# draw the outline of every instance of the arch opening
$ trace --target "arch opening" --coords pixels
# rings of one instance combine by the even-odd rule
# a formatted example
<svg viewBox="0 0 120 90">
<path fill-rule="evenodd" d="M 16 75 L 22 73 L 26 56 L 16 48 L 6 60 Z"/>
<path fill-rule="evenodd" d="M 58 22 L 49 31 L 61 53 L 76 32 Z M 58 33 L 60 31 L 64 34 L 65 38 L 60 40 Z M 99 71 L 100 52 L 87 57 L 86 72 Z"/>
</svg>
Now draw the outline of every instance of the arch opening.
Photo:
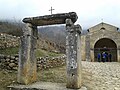
<svg viewBox="0 0 120 90">
<path fill-rule="evenodd" d="M 117 60 L 117 47 L 116 43 L 112 40 L 107 38 L 103 38 L 99 40 L 95 43 L 94 48 L 94 61 L 105 62 L 116 62 Z"/>
</svg>

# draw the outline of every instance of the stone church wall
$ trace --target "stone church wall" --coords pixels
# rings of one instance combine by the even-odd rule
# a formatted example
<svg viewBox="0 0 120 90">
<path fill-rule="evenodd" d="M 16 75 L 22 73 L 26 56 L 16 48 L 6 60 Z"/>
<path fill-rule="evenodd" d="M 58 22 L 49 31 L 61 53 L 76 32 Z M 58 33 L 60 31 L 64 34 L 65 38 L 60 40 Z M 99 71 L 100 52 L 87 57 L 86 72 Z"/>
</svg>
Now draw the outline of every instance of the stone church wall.
<svg viewBox="0 0 120 90">
<path fill-rule="evenodd" d="M 84 62 L 86 59 L 86 50 L 85 49 L 86 45 L 85 41 L 86 39 L 86 35 L 82 35 L 81 38 L 81 58 Z"/>
<path fill-rule="evenodd" d="M 94 61 L 94 47 L 97 41 L 103 38 L 107 38 L 113 40 L 117 46 L 117 58 L 118 56 L 117 61 L 120 61 L 120 49 L 119 51 L 120 47 L 120 32 L 119 32 L 117 27 L 107 24 L 103 23 L 101 23 L 89 29 L 90 41 L 89 39 L 90 43 L 90 50 L 91 48 L 90 53 L 90 57 L 91 61 Z"/>
</svg>

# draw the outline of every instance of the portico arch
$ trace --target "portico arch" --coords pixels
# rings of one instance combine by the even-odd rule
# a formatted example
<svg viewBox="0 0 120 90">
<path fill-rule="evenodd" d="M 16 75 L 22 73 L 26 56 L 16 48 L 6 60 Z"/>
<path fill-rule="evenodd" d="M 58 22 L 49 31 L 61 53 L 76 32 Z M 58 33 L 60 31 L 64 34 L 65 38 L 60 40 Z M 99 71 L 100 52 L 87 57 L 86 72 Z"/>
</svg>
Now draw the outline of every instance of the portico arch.
<svg viewBox="0 0 120 90">
<path fill-rule="evenodd" d="M 100 59 L 102 60 L 102 53 L 105 52 L 106 52 L 106 53 L 108 56 L 107 60 L 110 61 L 109 54 L 111 54 L 112 55 L 111 60 L 112 62 L 116 62 L 117 60 L 117 46 L 115 42 L 111 39 L 107 38 L 102 38 L 100 39 L 95 43 L 94 48 L 94 61 L 98 61 L 97 58 L 98 53 L 100 53 L 101 54 L 101 58 Z"/>
</svg>

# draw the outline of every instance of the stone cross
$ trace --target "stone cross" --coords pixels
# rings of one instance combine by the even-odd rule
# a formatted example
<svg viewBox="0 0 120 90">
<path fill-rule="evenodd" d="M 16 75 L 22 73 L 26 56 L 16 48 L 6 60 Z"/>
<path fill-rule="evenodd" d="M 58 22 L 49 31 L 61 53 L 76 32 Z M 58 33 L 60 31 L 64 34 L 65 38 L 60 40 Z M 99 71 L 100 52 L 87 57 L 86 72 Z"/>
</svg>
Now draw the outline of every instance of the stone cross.
<svg viewBox="0 0 120 90">
<path fill-rule="evenodd" d="M 56 10 L 51 7 L 51 9 L 49 10 L 51 13 L 52 16 L 52 11 L 54 10 Z"/>
</svg>

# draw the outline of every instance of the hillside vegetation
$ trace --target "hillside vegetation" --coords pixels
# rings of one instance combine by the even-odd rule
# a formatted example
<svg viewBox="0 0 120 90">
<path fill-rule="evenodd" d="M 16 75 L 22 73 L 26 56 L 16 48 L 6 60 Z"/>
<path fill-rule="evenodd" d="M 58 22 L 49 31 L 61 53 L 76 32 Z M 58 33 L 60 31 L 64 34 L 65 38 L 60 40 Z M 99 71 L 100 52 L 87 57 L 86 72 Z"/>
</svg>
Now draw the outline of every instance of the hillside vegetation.
<svg viewBox="0 0 120 90">
<path fill-rule="evenodd" d="M 58 44 L 64 44 L 65 46 L 65 37 L 66 33 L 65 30 L 65 26 L 48 26 L 44 27 L 38 27 L 39 37 L 43 39 L 47 39 Z M 9 21 L 0 21 L 0 33 L 4 33 L 11 34 L 15 36 L 21 36 L 23 32 L 22 31 L 23 27 L 24 29 L 24 24 L 20 22 L 11 21 L 13 22 Z"/>
<path fill-rule="evenodd" d="M 38 28 L 39 34 L 41 38 L 46 38 L 50 40 L 51 41 L 55 42 L 55 43 L 60 45 L 60 44 L 65 46 L 65 44 L 66 40 L 65 42 L 66 37 L 66 33 L 65 26 L 61 25 L 57 26 L 47 26 Z"/>
<path fill-rule="evenodd" d="M 0 21 L 0 33 L 4 33 L 11 34 L 15 36 L 21 36 L 22 34 L 22 30 L 23 24 L 18 22 L 14 22 L 6 21 Z"/>
</svg>

